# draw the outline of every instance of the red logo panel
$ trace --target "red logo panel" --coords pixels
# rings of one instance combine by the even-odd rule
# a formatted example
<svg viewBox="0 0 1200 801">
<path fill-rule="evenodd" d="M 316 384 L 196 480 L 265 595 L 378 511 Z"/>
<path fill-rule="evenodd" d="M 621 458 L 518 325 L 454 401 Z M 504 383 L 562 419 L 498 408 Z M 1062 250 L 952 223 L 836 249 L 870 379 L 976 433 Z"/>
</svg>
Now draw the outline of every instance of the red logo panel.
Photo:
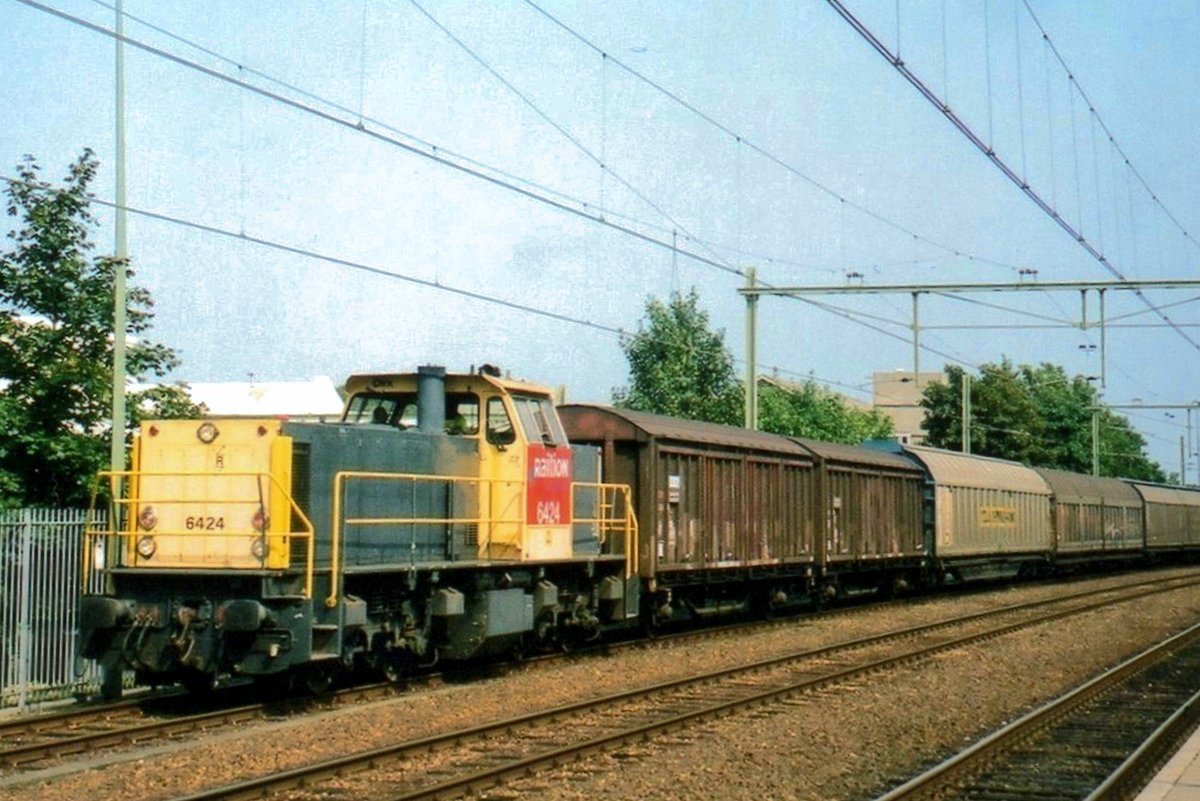
<svg viewBox="0 0 1200 801">
<path fill-rule="evenodd" d="M 573 472 L 572 455 L 569 447 L 551 448 L 541 444 L 529 444 L 528 449 L 527 502 L 526 519 L 527 525 L 549 526 L 570 524 L 572 517 L 571 485 Z"/>
</svg>

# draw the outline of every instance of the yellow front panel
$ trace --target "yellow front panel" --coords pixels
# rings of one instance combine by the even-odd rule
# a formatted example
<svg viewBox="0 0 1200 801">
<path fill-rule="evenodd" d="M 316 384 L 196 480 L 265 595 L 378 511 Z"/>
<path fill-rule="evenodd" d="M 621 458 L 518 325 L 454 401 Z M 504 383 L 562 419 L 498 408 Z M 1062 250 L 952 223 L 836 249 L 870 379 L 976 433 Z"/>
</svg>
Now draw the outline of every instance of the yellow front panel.
<svg viewBox="0 0 1200 801">
<path fill-rule="evenodd" d="M 137 496 L 130 513 L 135 522 L 149 506 L 157 523 L 149 530 L 139 523 L 138 537 L 150 534 L 157 540 L 153 556 L 148 559 L 137 557 L 138 567 L 254 568 L 286 565 L 287 552 L 282 535 L 269 537 L 266 563 L 251 551 L 266 529 L 273 533 L 285 532 L 289 524 L 288 505 L 281 489 L 269 479 L 273 468 L 278 468 L 285 455 L 290 459 L 290 449 L 278 444 L 278 420 L 225 420 L 205 421 L 157 421 L 144 427 L 139 443 Z M 201 440 L 201 426 L 212 426 L 216 433 L 209 443 Z"/>
</svg>

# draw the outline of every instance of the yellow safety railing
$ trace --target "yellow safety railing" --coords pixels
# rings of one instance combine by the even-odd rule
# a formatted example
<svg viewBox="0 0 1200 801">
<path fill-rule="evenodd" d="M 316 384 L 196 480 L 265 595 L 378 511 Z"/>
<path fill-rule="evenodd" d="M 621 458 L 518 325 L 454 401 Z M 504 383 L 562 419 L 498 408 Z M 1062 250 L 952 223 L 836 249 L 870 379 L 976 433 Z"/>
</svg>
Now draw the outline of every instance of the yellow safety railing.
<svg viewBox="0 0 1200 801">
<path fill-rule="evenodd" d="M 524 530 L 527 482 L 475 477 L 360 471 L 345 471 L 335 474 L 332 513 L 331 554 L 332 584 L 325 604 L 332 609 L 339 601 L 338 577 L 344 561 L 345 533 L 346 526 L 419 525 L 477 525 L 479 530 L 478 547 L 485 552 L 490 549 L 498 528 L 511 526 L 518 535 Z M 414 484 L 474 487 L 478 492 L 472 515 L 430 517 L 402 516 L 344 518 L 345 497 L 348 483 L 353 481 L 410 482 Z M 631 492 L 629 486 L 592 483 L 574 483 L 571 488 L 590 488 L 599 492 L 598 518 L 575 518 L 570 523 L 596 524 L 603 542 L 617 532 L 623 537 L 626 557 L 626 579 L 637 571 L 637 523 L 631 502 Z M 498 514 L 493 512 L 502 493 L 508 498 L 511 512 Z"/>
<path fill-rule="evenodd" d="M 312 597 L 315 541 L 313 525 L 279 480 L 268 472 L 238 471 L 105 471 L 98 474 L 93 484 L 91 502 L 84 534 L 82 575 L 83 587 L 89 587 L 93 571 L 119 566 L 134 567 L 147 560 L 138 553 L 137 541 L 148 535 L 156 541 L 252 537 L 264 538 L 270 545 L 257 559 L 259 569 L 294 569 L 291 560 L 292 540 L 301 539 L 305 542 L 304 598 Z M 156 507 L 166 508 L 202 504 L 208 507 L 245 506 L 252 510 L 273 511 L 273 515 L 263 519 L 261 527 L 237 526 L 235 520 L 223 521 L 224 528 L 215 529 L 201 525 L 196 528 L 143 528 L 139 520 L 139 508 Z M 180 479 L 183 483 L 217 479 L 226 484 L 240 480 L 254 481 L 252 493 L 215 496 L 202 490 L 193 495 L 139 497 L 143 481 L 151 478 Z M 98 526 L 95 510 L 100 503 L 108 504 L 107 525 Z M 109 498 L 101 499 L 99 489 L 106 479 L 109 485 Z M 292 520 L 300 522 L 301 530 L 291 530 Z M 180 568 L 192 568 L 196 566 L 182 563 Z M 244 518 L 253 520 L 253 511 Z M 98 564 L 102 553 L 104 565 Z M 280 551 L 273 549 L 279 543 Z"/>
<path fill-rule="evenodd" d="M 597 494 L 597 518 L 574 517 L 573 523 L 595 525 L 598 530 L 602 547 L 609 545 L 612 537 L 622 538 L 623 553 L 626 557 L 625 578 L 630 578 L 638 572 L 638 523 L 633 509 L 631 488 L 627 485 L 586 482 L 572 482 L 572 491 L 591 490 Z M 578 508 L 578 504 L 573 504 L 573 508 Z"/>
<path fill-rule="evenodd" d="M 359 525 L 477 525 L 479 532 L 479 546 L 490 550 L 495 530 L 501 526 L 512 526 L 518 535 L 524 525 L 525 494 L 525 482 L 521 481 L 458 476 L 362 471 L 343 471 L 335 474 L 332 516 L 331 564 L 333 579 L 326 604 L 330 609 L 338 604 L 338 578 L 343 560 L 345 526 Z M 369 517 L 343 518 L 344 499 L 347 482 L 359 480 L 420 484 L 474 487 L 479 490 L 478 498 L 484 499 L 475 506 L 477 514 L 458 516 L 420 517 Z M 497 490 L 508 489 L 512 496 L 508 505 L 512 510 L 510 514 L 493 515 L 492 510 L 496 505 Z"/>
</svg>

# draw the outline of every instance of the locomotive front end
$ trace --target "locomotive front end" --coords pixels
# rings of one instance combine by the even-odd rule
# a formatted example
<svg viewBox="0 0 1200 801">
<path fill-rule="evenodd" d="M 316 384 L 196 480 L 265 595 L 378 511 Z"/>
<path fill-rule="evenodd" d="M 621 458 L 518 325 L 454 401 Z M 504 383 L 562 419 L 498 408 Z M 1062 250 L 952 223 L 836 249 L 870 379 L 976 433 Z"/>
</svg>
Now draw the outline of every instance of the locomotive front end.
<svg viewBox="0 0 1200 801">
<path fill-rule="evenodd" d="M 313 527 L 291 497 L 291 439 L 281 433 L 281 422 L 267 419 L 153 421 L 145 424 L 134 441 L 131 471 L 102 474 L 87 534 L 84 569 L 87 591 L 80 600 L 80 654 L 101 663 L 105 696 L 119 695 L 122 672 L 134 669 L 143 683 L 180 682 L 191 688 L 209 686 L 220 671 L 270 675 L 310 658 Z"/>
</svg>

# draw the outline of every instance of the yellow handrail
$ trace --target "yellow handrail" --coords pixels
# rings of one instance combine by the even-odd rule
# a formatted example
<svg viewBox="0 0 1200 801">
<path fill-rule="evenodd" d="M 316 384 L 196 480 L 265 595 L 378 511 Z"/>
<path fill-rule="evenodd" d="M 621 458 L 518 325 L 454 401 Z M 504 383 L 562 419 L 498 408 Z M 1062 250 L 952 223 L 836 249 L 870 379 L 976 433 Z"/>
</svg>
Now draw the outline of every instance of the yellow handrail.
<svg viewBox="0 0 1200 801">
<path fill-rule="evenodd" d="M 367 471 L 342 471 L 335 474 L 332 513 L 331 548 L 331 565 L 332 575 L 330 593 L 326 600 L 327 607 L 332 608 L 338 604 L 338 578 L 343 559 L 342 551 L 344 546 L 343 528 L 347 525 L 383 525 L 394 524 L 413 525 L 417 524 L 436 525 L 478 525 L 487 529 L 485 542 L 490 547 L 492 528 L 501 525 L 522 525 L 524 521 L 520 516 L 496 517 L 489 515 L 458 517 L 421 518 L 413 517 L 355 518 L 343 518 L 343 499 L 346 481 L 353 479 L 426 482 L 431 483 L 466 484 L 488 489 L 486 493 L 481 492 L 479 497 L 487 499 L 486 503 L 489 511 L 493 505 L 492 490 L 499 485 L 524 487 L 525 482 L 512 480 L 483 478 L 475 476 L 455 476 Z"/>
<path fill-rule="evenodd" d="M 499 486 L 520 487 L 520 498 L 526 499 L 527 481 L 484 478 L 476 476 L 454 476 L 366 471 L 341 471 L 334 475 L 331 540 L 331 588 L 326 600 L 327 607 L 335 608 L 339 601 L 338 578 L 344 562 L 344 528 L 350 525 L 477 525 L 484 529 L 480 543 L 490 547 L 493 529 L 502 525 L 526 526 L 523 514 L 526 504 L 522 501 L 514 515 L 497 517 L 491 514 L 494 491 Z M 452 517 L 375 517 L 343 518 L 343 501 L 348 480 L 408 481 L 456 485 L 461 484 L 472 485 L 480 489 L 479 497 L 486 508 L 474 516 Z M 590 523 L 598 526 L 602 536 L 611 531 L 623 531 L 625 535 L 626 579 L 636 573 L 638 530 L 631 502 L 631 489 L 626 485 L 575 482 L 572 487 L 594 488 L 602 495 L 612 493 L 613 501 L 599 506 L 613 508 L 619 495 L 623 500 L 624 514 L 619 521 L 607 514 L 595 519 L 574 518 L 571 523 Z"/>
<path fill-rule="evenodd" d="M 572 491 L 579 488 L 596 490 L 598 495 L 597 505 L 601 515 L 596 518 L 574 518 L 573 523 L 596 525 L 604 542 L 609 532 L 624 532 L 624 553 L 626 557 L 625 577 L 628 579 L 637 573 L 639 561 L 638 547 L 639 539 L 639 528 L 632 504 L 632 492 L 629 485 L 591 482 L 572 482 Z M 608 513 L 617 507 L 617 497 L 622 499 L 623 514 L 619 520 Z"/>
</svg>

